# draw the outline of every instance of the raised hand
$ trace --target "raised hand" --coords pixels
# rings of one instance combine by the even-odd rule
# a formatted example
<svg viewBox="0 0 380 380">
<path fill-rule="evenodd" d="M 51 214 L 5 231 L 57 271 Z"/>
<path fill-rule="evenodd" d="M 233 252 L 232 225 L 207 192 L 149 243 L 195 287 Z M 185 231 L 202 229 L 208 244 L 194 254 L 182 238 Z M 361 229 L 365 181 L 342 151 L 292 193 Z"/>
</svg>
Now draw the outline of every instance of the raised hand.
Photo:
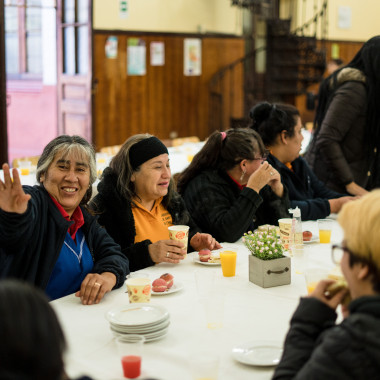
<svg viewBox="0 0 380 380">
<path fill-rule="evenodd" d="M 19 175 L 18 170 L 14 168 L 12 172 L 13 176 L 13 182 L 11 177 L 9 165 L 4 163 L 2 167 L 4 174 L 4 182 L 0 180 L 0 209 L 6 212 L 11 212 L 21 214 L 23 214 L 27 209 L 28 202 L 31 197 L 29 194 L 25 194 L 22 187 Z"/>
<path fill-rule="evenodd" d="M 272 189 L 277 195 L 281 197 L 283 192 L 283 186 L 281 182 L 281 177 L 277 170 L 272 167 L 268 162 L 263 162 L 260 166 L 256 171 L 252 173 L 247 182 L 247 186 L 258 192 L 266 185 L 270 185 Z"/>
</svg>

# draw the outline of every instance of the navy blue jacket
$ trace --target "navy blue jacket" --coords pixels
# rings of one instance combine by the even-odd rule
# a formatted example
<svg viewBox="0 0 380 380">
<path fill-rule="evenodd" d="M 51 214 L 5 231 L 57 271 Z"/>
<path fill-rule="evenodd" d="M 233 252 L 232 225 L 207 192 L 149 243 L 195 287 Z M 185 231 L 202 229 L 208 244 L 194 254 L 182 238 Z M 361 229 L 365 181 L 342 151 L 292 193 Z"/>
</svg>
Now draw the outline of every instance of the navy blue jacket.
<svg viewBox="0 0 380 380">
<path fill-rule="evenodd" d="M 45 290 L 56 262 L 59 256 L 68 228 L 73 222 L 66 221 L 46 191 L 42 186 L 23 186 L 24 191 L 31 195 L 25 214 L 9 213 L 0 210 L 0 278 L 13 277 L 27 281 Z M 96 218 L 82 208 L 85 223 L 82 228 L 94 262 L 92 273 L 110 272 L 116 275 L 117 280 L 115 288 L 119 287 L 124 284 L 125 278 L 129 271 L 128 261 L 121 252 L 120 248 L 109 235 L 97 222 Z"/>
<path fill-rule="evenodd" d="M 299 207 L 301 211 L 301 216 L 302 220 L 312 220 L 321 219 L 327 217 L 331 212 L 328 200 L 344 196 L 347 194 L 342 194 L 329 189 L 316 176 L 303 158 L 299 157 L 291 163 L 293 171 L 283 164 L 277 158 L 270 154 L 268 157 L 268 161 L 280 174 L 283 185 L 286 186 L 289 192 L 289 197 L 292 208 Z"/>
</svg>

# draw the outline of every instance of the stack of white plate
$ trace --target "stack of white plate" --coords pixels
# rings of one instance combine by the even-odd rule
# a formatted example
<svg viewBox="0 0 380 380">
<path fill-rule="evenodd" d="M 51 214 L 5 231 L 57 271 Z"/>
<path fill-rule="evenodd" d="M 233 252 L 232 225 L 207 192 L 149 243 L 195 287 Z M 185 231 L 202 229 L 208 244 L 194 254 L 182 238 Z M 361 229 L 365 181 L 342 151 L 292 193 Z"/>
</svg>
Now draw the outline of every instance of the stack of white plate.
<svg viewBox="0 0 380 380">
<path fill-rule="evenodd" d="M 106 312 L 106 318 L 110 323 L 110 327 L 115 336 L 130 334 L 137 334 L 142 335 L 146 338 L 146 342 L 157 340 L 162 338 L 167 334 L 170 322 L 170 317 L 168 312 L 164 307 L 157 305 L 146 303 L 135 303 L 114 308 Z"/>
</svg>

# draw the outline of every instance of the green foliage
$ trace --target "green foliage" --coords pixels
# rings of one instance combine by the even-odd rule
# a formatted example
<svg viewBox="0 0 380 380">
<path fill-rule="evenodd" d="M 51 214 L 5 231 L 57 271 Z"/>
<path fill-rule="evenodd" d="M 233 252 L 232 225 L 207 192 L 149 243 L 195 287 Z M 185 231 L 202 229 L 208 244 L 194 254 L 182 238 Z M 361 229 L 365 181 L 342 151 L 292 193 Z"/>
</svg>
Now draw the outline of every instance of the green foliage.
<svg viewBox="0 0 380 380">
<path fill-rule="evenodd" d="M 253 233 L 250 231 L 247 233 L 245 233 L 242 239 L 247 248 L 249 249 L 252 255 L 260 259 L 265 260 L 270 260 L 284 257 L 283 252 L 283 247 L 279 238 L 278 238 L 275 230 L 268 231 L 270 232 L 257 231 Z"/>
</svg>

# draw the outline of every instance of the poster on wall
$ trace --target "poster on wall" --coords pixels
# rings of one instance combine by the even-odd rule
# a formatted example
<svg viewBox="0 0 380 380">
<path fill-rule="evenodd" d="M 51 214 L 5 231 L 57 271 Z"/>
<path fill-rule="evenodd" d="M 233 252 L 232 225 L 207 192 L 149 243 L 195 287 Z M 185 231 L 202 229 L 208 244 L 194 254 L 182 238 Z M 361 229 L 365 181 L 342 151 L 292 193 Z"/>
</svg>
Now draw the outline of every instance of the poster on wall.
<svg viewBox="0 0 380 380">
<path fill-rule="evenodd" d="M 201 39 L 194 38 L 190 39 L 184 39 L 184 76 L 200 76 L 201 74 L 202 57 L 201 56 L 202 51 L 201 44 Z"/>
<path fill-rule="evenodd" d="M 146 74 L 146 45 L 144 40 L 139 38 L 129 38 L 127 44 L 127 74 L 130 75 L 141 76 Z"/>
<path fill-rule="evenodd" d="M 105 52 L 106 58 L 111 59 L 116 59 L 118 55 L 118 37 L 116 36 L 109 36 L 106 41 L 105 48 Z"/>
<path fill-rule="evenodd" d="M 165 63 L 165 47 L 163 42 L 151 42 L 150 47 L 150 62 L 151 66 L 163 66 Z"/>
<path fill-rule="evenodd" d="M 129 0 L 119 0 L 119 17 L 120 19 L 124 19 L 128 18 L 128 13 L 129 3 L 128 5 Z"/>
</svg>

